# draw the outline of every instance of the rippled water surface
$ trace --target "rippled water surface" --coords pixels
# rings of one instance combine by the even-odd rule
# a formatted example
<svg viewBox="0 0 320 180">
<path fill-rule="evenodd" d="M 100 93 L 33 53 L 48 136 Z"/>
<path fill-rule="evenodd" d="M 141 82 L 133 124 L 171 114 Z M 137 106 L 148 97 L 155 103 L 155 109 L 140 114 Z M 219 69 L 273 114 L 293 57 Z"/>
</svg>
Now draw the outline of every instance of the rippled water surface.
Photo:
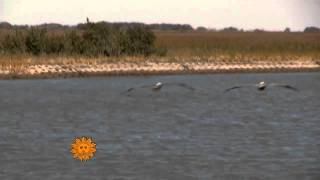
<svg viewBox="0 0 320 180">
<path fill-rule="evenodd" d="M 108 77 L 77 79 L 43 80 L 28 80 L 0 81 L 0 179 L 136 179 L 140 180 L 163 179 L 203 179 L 207 180 L 216 179 L 301 179 L 320 180 L 320 73 L 288 73 L 286 74 L 219 74 L 213 75 Z M 74 160 L 70 152 L 70 145 L 76 136 L 91 136 L 97 144 L 97 152 L 92 160 L 84 163 Z M 300 93 L 280 88 L 272 88 L 259 92 L 252 88 L 245 88 L 224 93 L 223 89 L 239 84 L 263 81 L 288 83 L 300 89 Z M 166 87 L 160 92 L 152 92 L 146 89 L 138 89 L 122 96 L 121 92 L 128 88 L 155 82 L 157 81 L 172 82 L 184 82 L 196 88 L 194 92 L 180 87 Z"/>
</svg>

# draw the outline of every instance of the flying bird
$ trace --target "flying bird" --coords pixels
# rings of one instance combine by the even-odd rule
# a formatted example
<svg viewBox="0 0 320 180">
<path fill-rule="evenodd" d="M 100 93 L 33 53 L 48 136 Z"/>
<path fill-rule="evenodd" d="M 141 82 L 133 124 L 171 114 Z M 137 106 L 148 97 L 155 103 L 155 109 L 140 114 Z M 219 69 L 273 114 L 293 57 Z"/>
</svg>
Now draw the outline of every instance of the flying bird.
<svg viewBox="0 0 320 180">
<path fill-rule="evenodd" d="M 160 91 L 163 87 L 164 86 L 178 86 L 191 90 L 195 90 L 194 88 L 186 84 L 182 83 L 169 82 L 167 83 L 158 82 L 152 85 L 145 85 L 135 88 L 130 88 L 125 91 L 122 93 L 121 94 L 130 92 L 138 88 L 147 88 L 152 90 L 153 91 Z"/>
<path fill-rule="evenodd" d="M 263 82 L 261 82 L 257 84 L 252 84 L 237 86 L 232 87 L 225 90 L 224 92 L 227 92 L 232 90 L 237 89 L 244 87 L 252 87 L 252 86 L 257 88 L 257 90 L 262 91 L 266 89 L 268 87 L 280 87 L 295 91 L 300 91 L 296 88 L 286 84 L 282 84 L 272 83 L 268 84 L 262 81 Z"/>
</svg>

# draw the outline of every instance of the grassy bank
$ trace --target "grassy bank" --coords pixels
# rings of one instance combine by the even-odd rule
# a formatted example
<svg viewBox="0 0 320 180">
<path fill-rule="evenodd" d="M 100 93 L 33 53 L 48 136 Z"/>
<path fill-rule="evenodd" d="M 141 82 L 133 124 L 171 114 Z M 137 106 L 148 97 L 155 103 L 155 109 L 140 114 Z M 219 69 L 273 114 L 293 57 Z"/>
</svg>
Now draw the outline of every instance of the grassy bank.
<svg viewBox="0 0 320 180">
<path fill-rule="evenodd" d="M 0 72 L 5 72 L 14 76 L 18 75 L 21 77 L 36 73 L 48 76 L 55 76 L 52 74 L 59 73 L 73 74 L 76 76 L 80 74 L 96 74 L 98 70 L 100 74 L 155 74 L 159 73 L 206 72 L 224 72 L 269 71 L 273 70 L 280 71 L 315 70 L 319 69 L 320 61 L 320 33 L 295 33 L 273 32 L 235 32 L 231 33 L 223 32 L 191 32 L 155 31 L 155 42 L 149 43 L 150 47 L 157 49 L 157 53 L 153 53 L 146 55 L 143 53 L 129 54 L 131 53 L 118 54 L 114 56 L 106 55 L 102 53 L 92 56 L 79 53 L 41 53 L 37 55 L 28 52 L 18 53 L 14 53 L 2 52 L 0 56 Z M 12 30 L 0 31 L 0 42 L 4 40 L 7 34 L 14 33 Z M 62 36 L 65 32 L 48 31 L 49 36 Z M 80 65 L 87 65 L 92 69 L 87 71 L 82 69 Z M 189 64 L 190 71 L 186 71 L 183 67 L 184 64 Z M 147 63 L 157 63 L 151 68 L 147 68 Z M 98 66 L 106 66 L 105 70 L 99 68 Z M 40 65 L 48 65 L 49 70 L 45 67 Z M 146 70 L 140 69 L 146 65 Z M 143 43 L 139 45 L 143 50 Z M 129 46 L 135 51 L 134 46 Z M 76 32 L 80 35 L 84 32 Z M 60 65 L 56 69 L 54 65 Z M 33 72 L 32 68 L 38 69 Z M 171 65 L 177 68 L 170 68 Z M 163 64 L 161 63 L 169 63 L 169 65 Z M 107 64 L 112 64 L 110 68 Z M 273 65 L 264 65 L 269 63 Z M 75 71 L 68 69 L 76 69 Z"/>
</svg>

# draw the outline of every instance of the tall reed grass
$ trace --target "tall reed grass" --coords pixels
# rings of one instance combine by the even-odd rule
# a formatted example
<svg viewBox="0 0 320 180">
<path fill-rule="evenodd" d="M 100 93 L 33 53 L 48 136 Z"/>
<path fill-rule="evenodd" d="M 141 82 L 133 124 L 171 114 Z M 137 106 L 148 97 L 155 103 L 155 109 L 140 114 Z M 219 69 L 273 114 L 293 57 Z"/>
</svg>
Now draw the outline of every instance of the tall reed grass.
<svg viewBox="0 0 320 180">
<path fill-rule="evenodd" d="M 234 55 L 244 55 L 267 56 L 320 56 L 320 33 L 297 33 L 275 32 L 229 32 L 231 33 L 221 32 L 156 32 L 157 39 L 156 42 L 156 47 L 161 48 L 166 48 L 168 56 L 190 57 L 193 56 L 219 56 L 223 54 L 231 56 Z"/>
</svg>

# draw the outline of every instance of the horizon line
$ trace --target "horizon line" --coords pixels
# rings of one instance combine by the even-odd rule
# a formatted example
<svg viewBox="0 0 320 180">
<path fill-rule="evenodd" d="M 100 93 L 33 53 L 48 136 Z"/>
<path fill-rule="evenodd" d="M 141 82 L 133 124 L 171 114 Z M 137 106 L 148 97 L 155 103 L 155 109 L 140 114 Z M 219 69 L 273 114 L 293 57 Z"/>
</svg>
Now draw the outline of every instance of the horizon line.
<svg viewBox="0 0 320 180">
<path fill-rule="evenodd" d="M 253 28 L 249 28 L 247 29 L 231 25 L 219 28 L 215 27 L 208 27 L 200 25 L 201 26 L 195 26 L 191 24 L 185 23 L 170 23 L 166 22 L 148 23 L 140 21 L 107 21 L 103 20 L 101 21 L 91 21 L 89 22 L 98 23 L 104 22 L 107 23 L 112 23 L 110 24 L 117 23 L 126 23 L 130 24 L 132 23 L 148 25 L 152 25 L 156 24 L 159 25 L 163 24 L 170 25 L 188 25 L 192 27 L 195 30 L 200 27 L 203 27 L 207 29 L 208 30 L 222 30 L 228 28 L 235 28 L 239 31 L 249 31 L 260 30 L 270 32 L 276 32 L 283 31 L 287 28 L 288 28 L 293 32 L 299 32 L 304 31 L 304 29 L 310 27 L 314 27 L 319 28 L 318 26 L 314 25 L 306 26 L 302 29 L 298 30 L 293 30 L 291 27 L 287 26 L 281 29 L 277 29 L 259 28 L 260 27 Z M 55 24 L 65 26 L 70 26 L 70 27 L 79 25 L 80 24 L 86 24 L 86 22 L 73 23 L 67 24 L 55 22 L 48 22 L 28 24 L 29 23 L 23 24 L 18 24 L 12 23 L 8 21 L 2 20 L 0 23 L 7 23 L 13 26 L 37 26 L 49 24 Z"/>
</svg>

